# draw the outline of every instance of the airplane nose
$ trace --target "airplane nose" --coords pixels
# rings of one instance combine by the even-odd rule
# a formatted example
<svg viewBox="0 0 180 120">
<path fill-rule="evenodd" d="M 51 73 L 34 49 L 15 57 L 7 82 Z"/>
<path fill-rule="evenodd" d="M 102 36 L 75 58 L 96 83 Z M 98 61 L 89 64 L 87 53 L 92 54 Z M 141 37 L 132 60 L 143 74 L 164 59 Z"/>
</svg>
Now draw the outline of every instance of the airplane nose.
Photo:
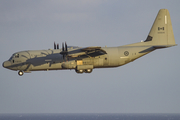
<svg viewBox="0 0 180 120">
<path fill-rule="evenodd" d="M 11 62 L 10 61 L 6 61 L 2 63 L 4 64 L 2 65 L 5 69 L 6 68 L 11 65 Z"/>
</svg>

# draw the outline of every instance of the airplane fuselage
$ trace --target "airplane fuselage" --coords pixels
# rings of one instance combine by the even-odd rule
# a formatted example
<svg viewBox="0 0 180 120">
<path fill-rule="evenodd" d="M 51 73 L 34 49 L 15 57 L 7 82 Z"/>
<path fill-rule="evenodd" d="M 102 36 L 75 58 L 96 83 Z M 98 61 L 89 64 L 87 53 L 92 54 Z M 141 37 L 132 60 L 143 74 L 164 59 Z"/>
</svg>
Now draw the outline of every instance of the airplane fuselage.
<svg viewBox="0 0 180 120">
<path fill-rule="evenodd" d="M 117 67 L 128 63 L 133 61 L 138 58 L 150 52 L 140 53 L 139 52 L 145 49 L 149 48 L 149 46 L 147 47 L 138 47 L 126 46 L 122 46 L 120 47 L 105 47 L 101 48 L 106 51 L 108 53 L 106 54 L 105 54 L 93 57 L 92 56 L 86 57 L 88 56 L 82 56 L 74 58 L 70 58 L 69 56 L 67 60 L 64 60 L 62 55 L 60 54 L 61 50 L 61 49 L 38 50 L 31 50 L 18 52 L 13 54 L 11 58 L 3 63 L 3 66 L 9 69 L 14 70 L 18 70 L 26 72 L 34 71 L 47 70 L 61 70 L 68 69 L 83 70 L 84 73 L 87 69 L 91 69 L 90 73 L 94 68 L 102 68 Z M 80 48 L 73 48 L 73 47 L 68 49 L 69 51 L 73 51 L 78 49 Z M 82 72 L 77 72 L 80 73 Z"/>
</svg>

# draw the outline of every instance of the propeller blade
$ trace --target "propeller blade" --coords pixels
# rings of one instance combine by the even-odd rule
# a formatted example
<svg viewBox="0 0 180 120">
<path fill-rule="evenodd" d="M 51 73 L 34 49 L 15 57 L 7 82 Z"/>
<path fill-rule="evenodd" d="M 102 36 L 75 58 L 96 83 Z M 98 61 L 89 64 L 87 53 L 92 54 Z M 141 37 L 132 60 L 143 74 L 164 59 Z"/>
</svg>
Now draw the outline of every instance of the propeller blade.
<svg viewBox="0 0 180 120">
<path fill-rule="evenodd" d="M 66 53 L 68 50 L 67 49 L 67 45 L 65 41 L 65 49 Z"/>
<path fill-rule="evenodd" d="M 64 46 L 64 41 L 62 44 L 62 52 L 61 50 L 60 54 L 63 55 L 63 60 L 67 60 L 66 61 L 68 60 L 68 56 L 66 55 L 68 55 L 68 51 L 66 41 Z M 57 45 L 57 50 L 59 48 Z"/>
<path fill-rule="evenodd" d="M 54 49 L 56 49 L 56 45 L 54 41 Z"/>
<path fill-rule="evenodd" d="M 62 43 L 62 51 L 64 51 L 64 43 Z"/>
<path fill-rule="evenodd" d="M 59 49 L 59 44 L 57 44 L 57 49 Z"/>
</svg>

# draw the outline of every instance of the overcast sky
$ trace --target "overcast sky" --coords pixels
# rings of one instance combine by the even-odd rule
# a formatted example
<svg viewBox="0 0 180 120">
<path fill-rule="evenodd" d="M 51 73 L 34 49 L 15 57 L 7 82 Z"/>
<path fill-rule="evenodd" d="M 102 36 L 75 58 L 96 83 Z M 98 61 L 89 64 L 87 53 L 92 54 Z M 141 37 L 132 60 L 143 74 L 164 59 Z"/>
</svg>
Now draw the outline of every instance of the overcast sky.
<svg viewBox="0 0 180 120">
<path fill-rule="evenodd" d="M 133 62 L 123 66 L 115 68 L 101 69 L 96 69 L 90 74 L 76 74 L 74 70 L 56 71 L 42 71 L 27 73 L 20 77 L 17 72 L 0 67 L 0 113 L 180 113 L 180 66 L 179 62 L 180 56 L 180 50 L 179 46 L 168 48 L 155 51 Z M 84 47 L 93 46 L 119 46 L 132 43 L 139 42 L 146 39 L 151 27 L 160 8 L 165 8 L 169 10 L 171 17 L 175 39 L 177 44 L 179 44 L 180 32 L 180 0 L 123 0 L 125 1 L 117 0 L 32 0 L 0 0 L 0 64 L 9 59 L 14 52 L 26 50 L 37 50 L 53 48 L 53 42 L 60 43 L 66 41 L 68 45 Z"/>
</svg>

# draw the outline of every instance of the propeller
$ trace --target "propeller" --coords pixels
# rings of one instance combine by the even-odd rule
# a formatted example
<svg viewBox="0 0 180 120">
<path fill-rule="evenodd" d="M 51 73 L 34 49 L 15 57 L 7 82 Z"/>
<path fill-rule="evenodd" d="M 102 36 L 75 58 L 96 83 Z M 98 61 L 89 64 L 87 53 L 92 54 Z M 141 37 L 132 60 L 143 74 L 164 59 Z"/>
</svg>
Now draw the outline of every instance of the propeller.
<svg viewBox="0 0 180 120">
<path fill-rule="evenodd" d="M 64 51 L 64 43 L 62 43 L 62 51 Z"/>
<path fill-rule="evenodd" d="M 66 41 L 64 46 L 64 43 L 62 43 L 62 52 L 61 50 L 60 54 L 63 55 L 63 59 L 65 59 L 65 56 L 67 61 L 67 59 L 68 51 Z"/>
<path fill-rule="evenodd" d="M 66 41 L 65 43 L 65 49 L 68 53 Z"/>
<path fill-rule="evenodd" d="M 59 44 L 57 44 L 57 49 L 59 49 Z"/>
<path fill-rule="evenodd" d="M 54 43 L 54 49 L 59 49 L 59 44 L 56 45 L 55 41 Z"/>
<path fill-rule="evenodd" d="M 54 41 L 54 49 L 56 49 L 56 43 Z"/>
</svg>

